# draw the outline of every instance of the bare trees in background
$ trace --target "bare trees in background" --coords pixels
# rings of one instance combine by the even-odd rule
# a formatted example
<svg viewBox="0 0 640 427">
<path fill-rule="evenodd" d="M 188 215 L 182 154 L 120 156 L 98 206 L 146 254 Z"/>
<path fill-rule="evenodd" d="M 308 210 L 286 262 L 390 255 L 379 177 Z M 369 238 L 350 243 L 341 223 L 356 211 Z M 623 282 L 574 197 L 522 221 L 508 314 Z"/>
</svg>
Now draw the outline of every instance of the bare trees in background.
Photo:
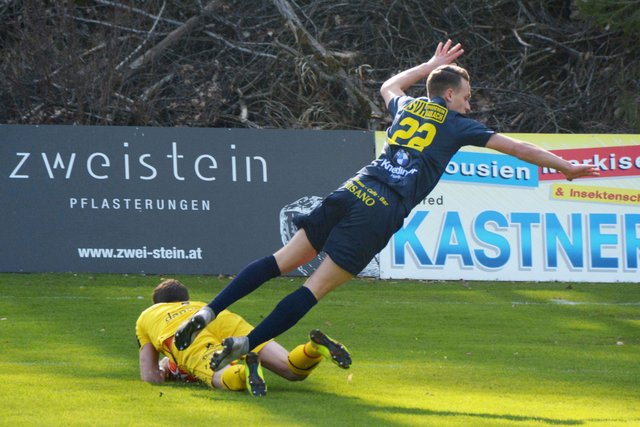
<svg viewBox="0 0 640 427">
<path fill-rule="evenodd" d="M 466 52 L 459 64 L 471 70 L 474 116 L 504 132 L 592 133 L 627 133 L 640 131 L 640 62 L 638 32 L 597 26 L 570 1 L 525 2 L 500 0 L 439 2 L 417 0 L 343 1 L 246 0 L 132 1 L 119 0 L 29 1 L 0 0 L 0 123 L 226 127 L 382 129 L 389 123 L 378 89 L 386 78 L 431 56 L 437 42 L 449 38 L 463 43 Z"/>
</svg>

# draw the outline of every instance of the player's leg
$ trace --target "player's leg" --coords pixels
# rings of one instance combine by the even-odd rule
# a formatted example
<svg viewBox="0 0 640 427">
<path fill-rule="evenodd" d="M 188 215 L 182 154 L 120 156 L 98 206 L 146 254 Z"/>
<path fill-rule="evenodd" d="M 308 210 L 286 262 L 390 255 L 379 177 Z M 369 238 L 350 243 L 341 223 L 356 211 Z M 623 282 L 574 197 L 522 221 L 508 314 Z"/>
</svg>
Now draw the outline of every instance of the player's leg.
<svg viewBox="0 0 640 427">
<path fill-rule="evenodd" d="M 253 262 L 246 267 L 208 304 L 215 316 L 236 301 L 247 295 L 272 278 L 285 274 L 302 265 L 311 261 L 317 254 L 307 238 L 304 230 L 299 230 L 288 243 L 274 254 Z"/>
<path fill-rule="evenodd" d="M 331 360 L 339 366 L 346 369 L 351 365 L 351 357 L 345 346 L 315 328 L 309 335 L 309 341 L 296 347 L 290 352 L 275 341 L 269 341 L 258 353 L 263 367 L 291 381 L 298 381 L 306 379 L 320 363 L 325 358 Z"/>
<path fill-rule="evenodd" d="M 313 294 L 317 301 L 321 299 L 327 294 L 336 288 L 354 277 L 354 275 L 341 267 L 333 261 L 330 255 L 328 255 L 316 270 L 306 281 L 303 286 L 309 289 Z"/>
<path fill-rule="evenodd" d="M 289 242 L 273 255 L 282 274 L 286 274 L 301 266 L 310 262 L 317 256 L 317 252 L 310 242 L 304 229 L 299 229 L 294 235 Z"/>
<path fill-rule="evenodd" d="M 229 365 L 215 372 L 211 380 L 211 385 L 215 388 L 233 391 L 240 391 L 247 390 L 253 396 L 262 396 L 266 395 L 267 388 L 259 358 L 256 353 L 249 353 L 244 360 L 232 365 Z"/>
<path fill-rule="evenodd" d="M 182 351 L 189 346 L 197 334 L 221 312 L 233 303 L 247 295 L 269 280 L 280 275 L 285 274 L 302 265 L 311 261 L 317 254 L 307 238 L 304 230 L 299 230 L 287 244 L 273 255 L 254 261 L 245 267 L 211 302 L 179 327 L 175 336 L 176 347 Z"/>
<path fill-rule="evenodd" d="M 252 292 L 267 281 L 280 275 L 288 273 L 298 267 L 311 261 L 318 254 L 309 241 L 304 230 L 299 230 L 288 243 L 274 254 L 253 262 L 246 267 L 208 304 L 216 315 L 236 301 Z"/>
<path fill-rule="evenodd" d="M 256 346 L 278 336 L 296 324 L 323 297 L 361 271 L 386 244 L 395 231 L 402 225 L 406 210 L 400 202 L 399 196 L 383 186 L 376 186 L 376 180 L 367 181 L 363 179 L 358 185 L 365 187 L 373 194 L 380 194 L 379 202 L 369 206 L 345 189 L 336 191 L 298 225 L 308 230 L 308 238 L 314 248 L 323 248 L 327 256 L 313 274 L 307 280 L 304 285 L 281 300 L 270 314 L 246 336 L 225 338 L 223 350 L 215 353 L 211 363 L 213 369 L 224 366 Z"/>
<path fill-rule="evenodd" d="M 210 365 L 214 370 L 223 366 L 240 357 L 256 346 L 278 336 L 292 327 L 323 297 L 332 290 L 351 279 L 353 275 L 337 265 L 327 256 L 316 270 L 308 279 L 303 286 L 288 295 L 279 302 L 271 313 L 246 336 L 242 337 L 231 337 L 223 340 L 223 350 L 215 353 Z"/>
<path fill-rule="evenodd" d="M 344 369 L 349 368 L 352 362 L 350 353 L 345 346 L 336 340 L 331 338 L 318 329 L 313 329 L 309 335 L 309 341 L 296 347 L 288 355 L 288 361 L 289 369 L 301 375 L 308 376 L 319 364 L 323 357 L 334 362 L 337 365 Z"/>
<path fill-rule="evenodd" d="M 310 372 L 297 372 L 296 369 L 291 367 L 289 363 L 289 357 L 290 353 L 285 348 L 275 341 L 269 341 L 258 353 L 263 367 L 290 381 L 297 381 L 305 379 Z M 320 360 L 315 360 L 316 365 Z"/>
<path fill-rule="evenodd" d="M 232 364 L 220 369 L 220 370 L 214 372 L 211 383 L 214 388 L 235 391 L 241 391 L 246 389 L 246 367 L 242 364 Z"/>
</svg>

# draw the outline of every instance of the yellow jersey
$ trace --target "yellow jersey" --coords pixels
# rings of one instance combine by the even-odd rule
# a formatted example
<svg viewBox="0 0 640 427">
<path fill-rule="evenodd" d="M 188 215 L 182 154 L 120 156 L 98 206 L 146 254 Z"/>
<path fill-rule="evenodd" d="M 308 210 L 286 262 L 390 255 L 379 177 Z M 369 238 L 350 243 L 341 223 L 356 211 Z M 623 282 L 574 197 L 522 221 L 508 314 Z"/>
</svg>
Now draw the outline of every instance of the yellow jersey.
<svg viewBox="0 0 640 427">
<path fill-rule="evenodd" d="M 157 351 L 171 358 L 171 345 L 166 346 L 165 341 L 173 337 L 179 326 L 188 319 L 205 305 L 206 303 L 190 301 L 180 302 L 161 303 L 155 304 L 143 311 L 136 322 L 136 334 L 138 342 L 140 348 L 150 342 Z"/>
</svg>

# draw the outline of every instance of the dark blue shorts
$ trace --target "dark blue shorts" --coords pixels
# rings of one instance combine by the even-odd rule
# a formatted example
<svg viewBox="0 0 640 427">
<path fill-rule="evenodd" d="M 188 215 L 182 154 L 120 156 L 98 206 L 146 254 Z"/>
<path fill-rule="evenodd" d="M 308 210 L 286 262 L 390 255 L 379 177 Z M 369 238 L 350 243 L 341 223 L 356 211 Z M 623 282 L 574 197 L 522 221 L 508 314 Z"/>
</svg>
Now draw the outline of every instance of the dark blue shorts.
<svg viewBox="0 0 640 427">
<path fill-rule="evenodd" d="M 371 178 L 364 176 L 356 176 L 326 197 L 321 204 L 308 214 L 295 217 L 293 221 L 296 226 L 304 229 L 311 244 L 319 252 L 324 251 L 337 265 L 354 275 L 360 273 L 379 252 L 385 247 L 392 236 L 402 225 L 407 212 L 400 199 L 399 195 L 385 185 Z"/>
</svg>

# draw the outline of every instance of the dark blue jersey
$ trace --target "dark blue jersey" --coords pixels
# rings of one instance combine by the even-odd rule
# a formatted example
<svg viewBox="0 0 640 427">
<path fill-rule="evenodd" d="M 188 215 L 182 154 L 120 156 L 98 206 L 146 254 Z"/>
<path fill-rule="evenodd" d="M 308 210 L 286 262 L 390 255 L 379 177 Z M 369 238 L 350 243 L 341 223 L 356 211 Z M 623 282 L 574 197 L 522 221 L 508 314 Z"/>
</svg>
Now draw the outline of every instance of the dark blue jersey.
<svg viewBox="0 0 640 427">
<path fill-rule="evenodd" d="M 387 130 L 387 142 L 380 157 L 361 170 L 360 174 L 370 176 L 390 187 L 401 196 L 408 212 L 431 192 L 444 172 L 450 160 L 461 147 L 466 145 L 485 146 L 490 137 L 494 132 L 479 122 L 446 108 L 446 103 L 440 96 L 431 100 L 425 97 L 414 98 L 408 96 L 394 97 L 389 104 L 389 111 L 393 117 L 393 123 Z"/>
</svg>

